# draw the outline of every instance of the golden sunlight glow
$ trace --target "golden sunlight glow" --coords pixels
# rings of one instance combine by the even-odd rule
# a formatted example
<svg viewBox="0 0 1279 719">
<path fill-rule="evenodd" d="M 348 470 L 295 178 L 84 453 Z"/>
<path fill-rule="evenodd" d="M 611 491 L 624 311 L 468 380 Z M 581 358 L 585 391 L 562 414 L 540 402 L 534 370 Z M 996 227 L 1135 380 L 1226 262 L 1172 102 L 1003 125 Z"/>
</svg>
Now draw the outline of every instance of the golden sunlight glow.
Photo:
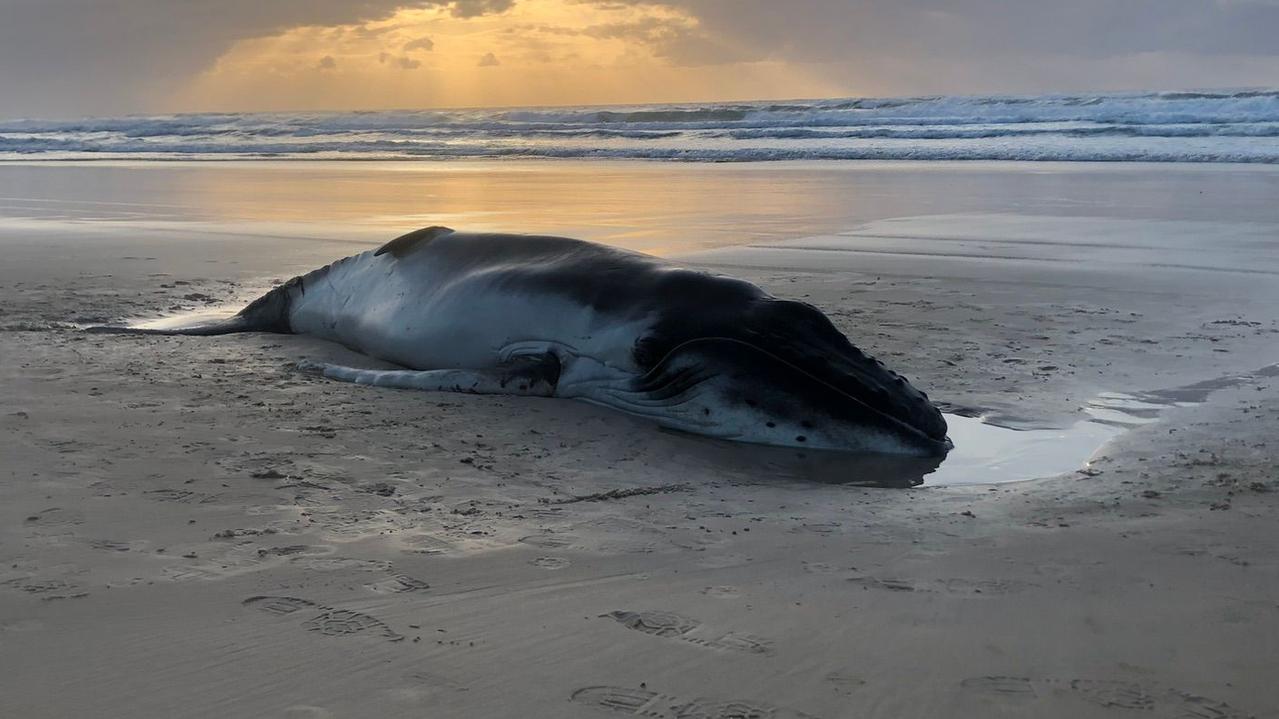
<svg viewBox="0 0 1279 719">
<path fill-rule="evenodd" d="M 637 103 L 824 96 L 836 89 L 799 67 L 781 62 L 731 62 L 733 48 L 719 45 L 694 18 L 662 4 L 585 3 L 580 0 L 521 0 L 504 12 L 476 17 L 457 17 L 446 8 L 403 9 L 385 20 L 357 25 L 296 27 L 274 36 L 241 41 L 167 104 L 171 110 L 337 110 L 487 106 Z M 716 62 L 686 61 L 710 49 Z"/>
</svg>

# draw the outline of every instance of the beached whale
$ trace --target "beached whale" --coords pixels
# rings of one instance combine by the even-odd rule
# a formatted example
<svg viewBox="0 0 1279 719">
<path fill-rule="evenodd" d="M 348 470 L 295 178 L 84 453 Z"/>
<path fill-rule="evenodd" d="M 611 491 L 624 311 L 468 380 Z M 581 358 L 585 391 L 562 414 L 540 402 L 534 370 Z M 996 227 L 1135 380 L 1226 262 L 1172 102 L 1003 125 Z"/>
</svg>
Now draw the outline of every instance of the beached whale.
<svg viewBox="0 0 1279 719">
<path fill-rule="evenodd" d="M 805 303 L 775 298 L 747 281 L 684 268 L 654 257 L 579 240 L 558 237 L 455 232 L 445 227 L 429 227 L 401 236 L 380 248 L 342 259 L 276 287 L 227 320 L 153 332 L 204 335 L 259 331 L 313 335 L 405 367 L 401 370 L 371 370 L 304 362 L 304 366 L 331 378 L 384 387 L 573 398 L 652 419 L 664 427 L 736 441 L 807 448 L 931 456 L 943 455 L 950 447 L 945 420 L 923 392 L 852 345 L 819 310 Z"/>
</svg>

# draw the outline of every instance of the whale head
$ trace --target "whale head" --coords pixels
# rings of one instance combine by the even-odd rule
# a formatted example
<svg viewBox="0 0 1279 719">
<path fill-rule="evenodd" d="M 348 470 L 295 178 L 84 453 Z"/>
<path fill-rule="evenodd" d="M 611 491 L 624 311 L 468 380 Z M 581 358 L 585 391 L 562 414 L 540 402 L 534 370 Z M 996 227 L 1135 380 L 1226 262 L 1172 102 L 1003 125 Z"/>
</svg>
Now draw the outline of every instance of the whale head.
<svg viewBox="0 0 1279 719">
<path fill-rule="evenodd" d="M 676 429 L 751 443 L 829 450 L 943 457 L 951 447 L 943 415 L 910 382 L 855 347 L 820 311 L 806 303 L 769 298 L 726 313 L 712 326 L 671 322 L 636 349 L 640 356 L 664 348 L 661 358 L 648 364 L 644 375 L 634 380 L 628 400 L 640 408 L 621 408 L 654 417 L 661 424 Z M 684 337 L 672 342 L 672 326 L 682 326 Z"/>
</svg>

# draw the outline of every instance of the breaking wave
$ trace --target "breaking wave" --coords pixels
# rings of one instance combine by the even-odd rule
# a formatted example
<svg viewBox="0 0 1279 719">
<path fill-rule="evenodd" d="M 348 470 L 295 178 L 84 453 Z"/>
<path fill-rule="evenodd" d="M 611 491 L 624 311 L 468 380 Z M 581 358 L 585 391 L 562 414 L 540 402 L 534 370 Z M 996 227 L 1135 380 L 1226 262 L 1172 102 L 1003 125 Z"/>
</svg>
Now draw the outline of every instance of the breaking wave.
<svg viewBox="0 0 1279 719">
<path fill-rule="evenodd" d="M 1042 96 L 935 97 L 603 107 L 318 113 L 220 113 L 67 120 L 0 120 L 0 159 L 228 159 L 232 158 L 425 159 L 531 157 L 649 159 L 716 162 L 815 159 L 1025 160 L 1279 163 L 1279 89 Z"/>
</svg>

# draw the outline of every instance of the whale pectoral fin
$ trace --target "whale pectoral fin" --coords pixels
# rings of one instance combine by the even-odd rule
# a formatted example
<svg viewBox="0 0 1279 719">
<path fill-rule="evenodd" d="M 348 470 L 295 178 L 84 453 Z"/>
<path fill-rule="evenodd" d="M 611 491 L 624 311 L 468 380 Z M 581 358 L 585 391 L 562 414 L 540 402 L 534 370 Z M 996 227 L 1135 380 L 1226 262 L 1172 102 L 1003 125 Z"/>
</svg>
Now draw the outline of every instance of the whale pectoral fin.
<svg viewBox="0 0 1279 719">
<path fill-rule="evenodd" d="M 373 386 L 431 391 L 444 391 L 483 394 L 500 394 L 549 397 L 554 395 L 560 371 L 558 359 L 553 355 L 539 356 L 521 356 L 490 370 L 448 369 L 418 371 L 412 370 L 370 370 L 306 361 L 299 363 L 299 369 L 318 372 L 328 378 Z"/>
<path fill-rule="evenodd" d="M 376 251 L 373 255 L 378 256 L 388 253 L 392 254 L 397 259 L 403 257 L 419 245 L 423 245 L 441 236 L 453 233 L 451 228 L 440 226 L 433 226 L 416 230 L 391 240 Z"/>
</svg>

